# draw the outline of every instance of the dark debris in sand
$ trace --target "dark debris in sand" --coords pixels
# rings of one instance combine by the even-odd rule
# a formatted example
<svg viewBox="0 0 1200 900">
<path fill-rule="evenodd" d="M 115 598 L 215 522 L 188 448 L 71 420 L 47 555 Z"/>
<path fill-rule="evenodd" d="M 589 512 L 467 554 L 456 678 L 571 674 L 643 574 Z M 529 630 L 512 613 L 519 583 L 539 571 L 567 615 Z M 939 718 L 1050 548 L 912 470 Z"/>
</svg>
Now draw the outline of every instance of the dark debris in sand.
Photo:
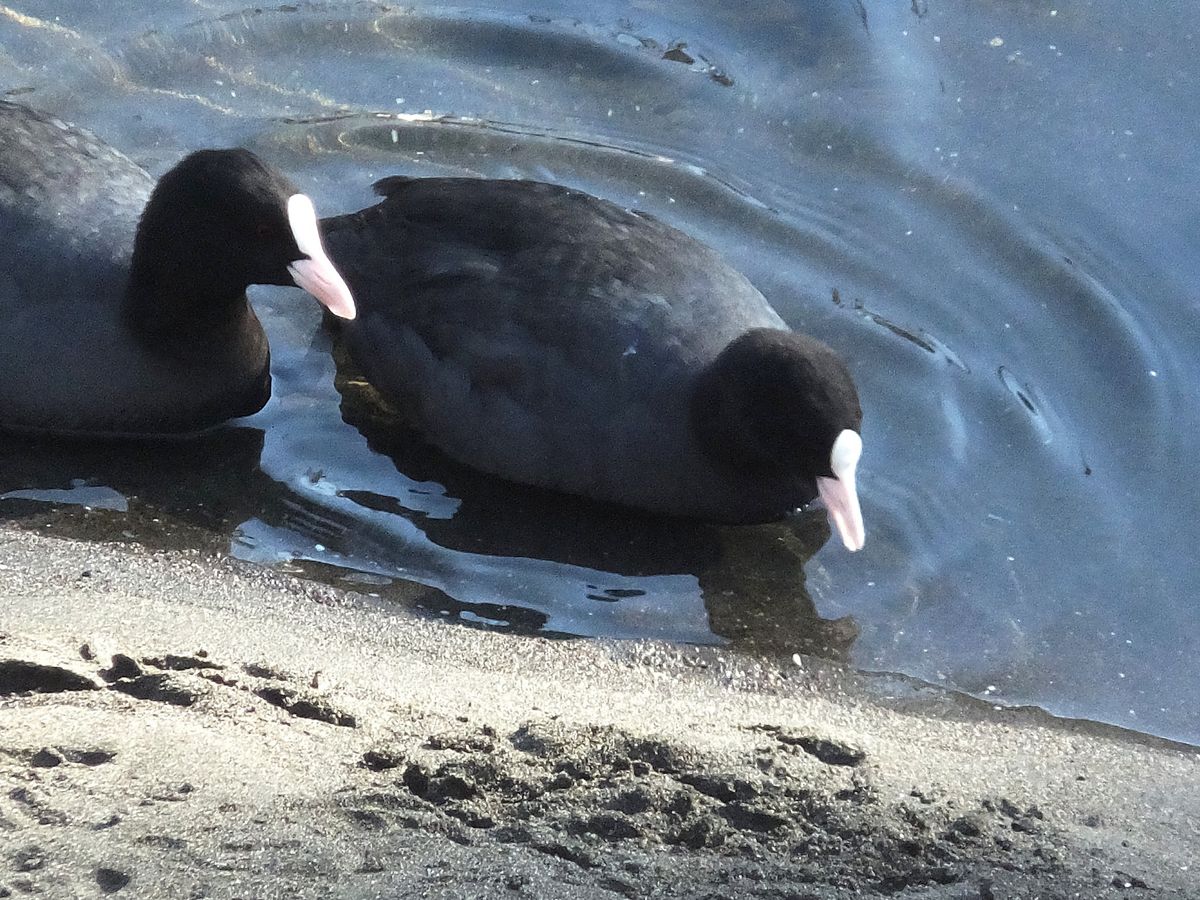
<svg viewBox="0 0 1200 900">
<path fill-rule="evenodd" d="M 323 697 L 298 689 L 276 685 L 267 685 L 255 689 L 254 693 L 262 699 L 294 716 L 323 722 L 344 727 L 355 727 L 356 723 L 355 717 L 351 714 L 339 709 Z"/>
<path fill-rule="evenodd" d="M 94 678 L 63 665 L 52 665 L 29 660 L 9 658 L 0 658 L 0 696 L 29 692 L 55 692 L 96 690 L 99 686 Z"/>
<path fill-rule="evenodd" d="M 735 884 L 741 896 L 804 896 L 796 891 L 826 888 L 889 894 L 920 886 L 975 883 L 981 871 L 1052 877 L 1060 868 L 1059 838 L 1046 827 L 1027 827 L 1038 816 L 998 799 L 966 809 L 916 798 L 895 805 L 877 799 L 868 770 L 813 773 L 809 759 L 797 759 L 795 741 L 768 730 L 751 765 L 731 771 L 683 747 L 631 736 L 610 728 L 566 729 L 549 722 L 530 722 L 501 740 L 486 731 L 466 732 L 456 741 L 438 740 L 443 752 L 429 752 L 430 745 L 373 747 L 362 759 L 368 782 L 338 797 L 353 824 L 374 837 L 415 828 L 468 846 L 521 845 L 587 872 L 587 880 L 629 897 L 651 896 L 637 886 L 654 884 L 653 897 L 721 896 Z"/>
</svg>

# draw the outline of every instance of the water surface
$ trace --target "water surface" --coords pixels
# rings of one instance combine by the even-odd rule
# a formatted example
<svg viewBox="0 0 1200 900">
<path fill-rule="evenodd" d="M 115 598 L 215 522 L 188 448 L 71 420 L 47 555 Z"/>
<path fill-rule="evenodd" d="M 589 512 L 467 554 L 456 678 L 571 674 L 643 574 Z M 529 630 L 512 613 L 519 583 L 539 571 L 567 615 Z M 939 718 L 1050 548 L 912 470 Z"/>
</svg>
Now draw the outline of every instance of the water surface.
<svg viewBox="0 0 1200 900">
<path fill-rule="evenodd" d="M 757 3 L 575 3 L 408 4 L 340 3 L 260 7 L 176 0 L 153 3 L 15 3 L 0 7 L 0 82 L 11 95 L 91 128 L 157 174 L 195 146 L 245 144 L 281 166 L 331 214 L 371 203 L 370 182 L 389 173 L 528 177 L 568 184 L 650 212 L 717 246 L 762 289 L 789 324 L 832 343 L 849 361 L 864 401 L 866 550 L 852 556 L 830 541 L 819 513 L 777 525 L 735 529 L 669 522 L 506 485 L 450 463 L 375 413 L 350 372 L 336 379 L 331 343 L 310 303 L 296 291 L 263 289 L 252 294 L 272 340 L 276 396 L 262 413 L 193 445 L 57 447 L 9 441 L 0 448 L 0 515 L 117 539 L 210 543 L 268 564 L 293 567 L 477 625 L 559 633 L 723 643 L 775 657 L 801 650 L 913 676 L 1003 703 L 1026 703 L 1192 741 L 1200 740 L 1197 482 L 1200 248 L 1197 51 L 1200 11 L 1192 2 L 1039 4 L 1010 1 Z M 38 497 L 70 511 L 56 520 Z"/>
</svg>

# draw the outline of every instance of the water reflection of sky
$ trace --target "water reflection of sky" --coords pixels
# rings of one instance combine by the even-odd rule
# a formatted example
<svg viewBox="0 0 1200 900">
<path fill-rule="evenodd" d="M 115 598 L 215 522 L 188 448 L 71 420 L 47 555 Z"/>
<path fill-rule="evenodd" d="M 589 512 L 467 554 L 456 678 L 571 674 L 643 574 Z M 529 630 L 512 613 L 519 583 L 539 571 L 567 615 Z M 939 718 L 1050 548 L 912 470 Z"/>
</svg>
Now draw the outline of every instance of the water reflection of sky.
<svg viewBox="0 0 1200 900">
<path fill-rule="evenodd" d="M 60 459 L 19 444 L 0 461 L 0 493 L 112 489 L 129 498 L 130 513 L 108 512 L 119 531 L 152 511 L 201 523 L 253 558 L 312 557 L 316 572 L 363 571 L 357 588 L 404 597 L 463 618 L 575 633 L 727 641 L 765 653 L 820 652 L 997 698 L 1198 740 L 1196 507 L 1198 251 L 1195 42 L 1200 39 L 1200 11 L 1185 1 L 1136 6 L 1106 0 L 1056 9 L 1006 3 L 760 4 L 753 17 L 731 4 L 540 4 L 536 17 L 515 6 L 391 9 L 356 3 L 249 10 L 221 0 L 211 3 L 16 4 L 0 9 L 0 81 L 23 100 L 89 126 L 158 173 L 191 146 L 244 143 L 283 166 L 331 212 L 370 203 L 369 182 L 389 173 L 536 177 L 571 184 L 655 214 L 716 245 L 760 286 L 790 324 L 828 340 L 849 357 L 865 402 L 867 550 L 853 557 L 823 539 L 819 518 L 740 531 L 658 523 L 490 483 L 366 422 L 350 379 L 338 391 L 315 313 L 289 291 L 255 292 L 275 349 L 276 399 L 244 432 L 199 449 L 63 451 Z M 30 515 L 29 499 L 0 500 L 0 514 Z"/>
</svg>

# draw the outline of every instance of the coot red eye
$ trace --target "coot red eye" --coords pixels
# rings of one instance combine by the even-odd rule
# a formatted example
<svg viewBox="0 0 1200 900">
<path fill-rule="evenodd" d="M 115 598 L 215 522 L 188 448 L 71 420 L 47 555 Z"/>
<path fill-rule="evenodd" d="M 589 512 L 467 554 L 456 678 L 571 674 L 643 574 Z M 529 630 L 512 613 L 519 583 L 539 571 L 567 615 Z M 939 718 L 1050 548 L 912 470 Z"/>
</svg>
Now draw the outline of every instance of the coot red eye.
<svg viewBox="0 0 1200 900">
<path fill-rule="evenodd" d="M 273 235 L 273 228 L 267 223 L 261 222 L 257 224 L 256 229 L 257 236 L 261 238 L 267 238 Z"/>
</svg>

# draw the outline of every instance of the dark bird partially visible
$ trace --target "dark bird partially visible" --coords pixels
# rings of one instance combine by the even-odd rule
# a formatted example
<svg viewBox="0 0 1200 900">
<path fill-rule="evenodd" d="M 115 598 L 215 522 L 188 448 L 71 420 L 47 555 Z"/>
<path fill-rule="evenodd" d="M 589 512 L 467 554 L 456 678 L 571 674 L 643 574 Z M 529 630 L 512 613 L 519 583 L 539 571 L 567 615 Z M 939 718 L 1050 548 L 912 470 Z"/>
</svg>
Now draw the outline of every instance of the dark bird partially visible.
<svg viewBox="0 0 1200 900">
<path fill-rule="evenodd" d="M 0 429 L 37 433 L 85 435 L 158 435 L 196 432 L 260 409 L 271 394 L 267 339 L 244 293 L 249 284 L 300 284 L 337 315 L 354 316 L 352 296 L 321 248 L 313 204 L 285 178 L 246 150 L 202 150 L 188 156 L 157 183 L 140 167 L 86 131 L 19 104 L 0 101 Z"/>
</svg>

